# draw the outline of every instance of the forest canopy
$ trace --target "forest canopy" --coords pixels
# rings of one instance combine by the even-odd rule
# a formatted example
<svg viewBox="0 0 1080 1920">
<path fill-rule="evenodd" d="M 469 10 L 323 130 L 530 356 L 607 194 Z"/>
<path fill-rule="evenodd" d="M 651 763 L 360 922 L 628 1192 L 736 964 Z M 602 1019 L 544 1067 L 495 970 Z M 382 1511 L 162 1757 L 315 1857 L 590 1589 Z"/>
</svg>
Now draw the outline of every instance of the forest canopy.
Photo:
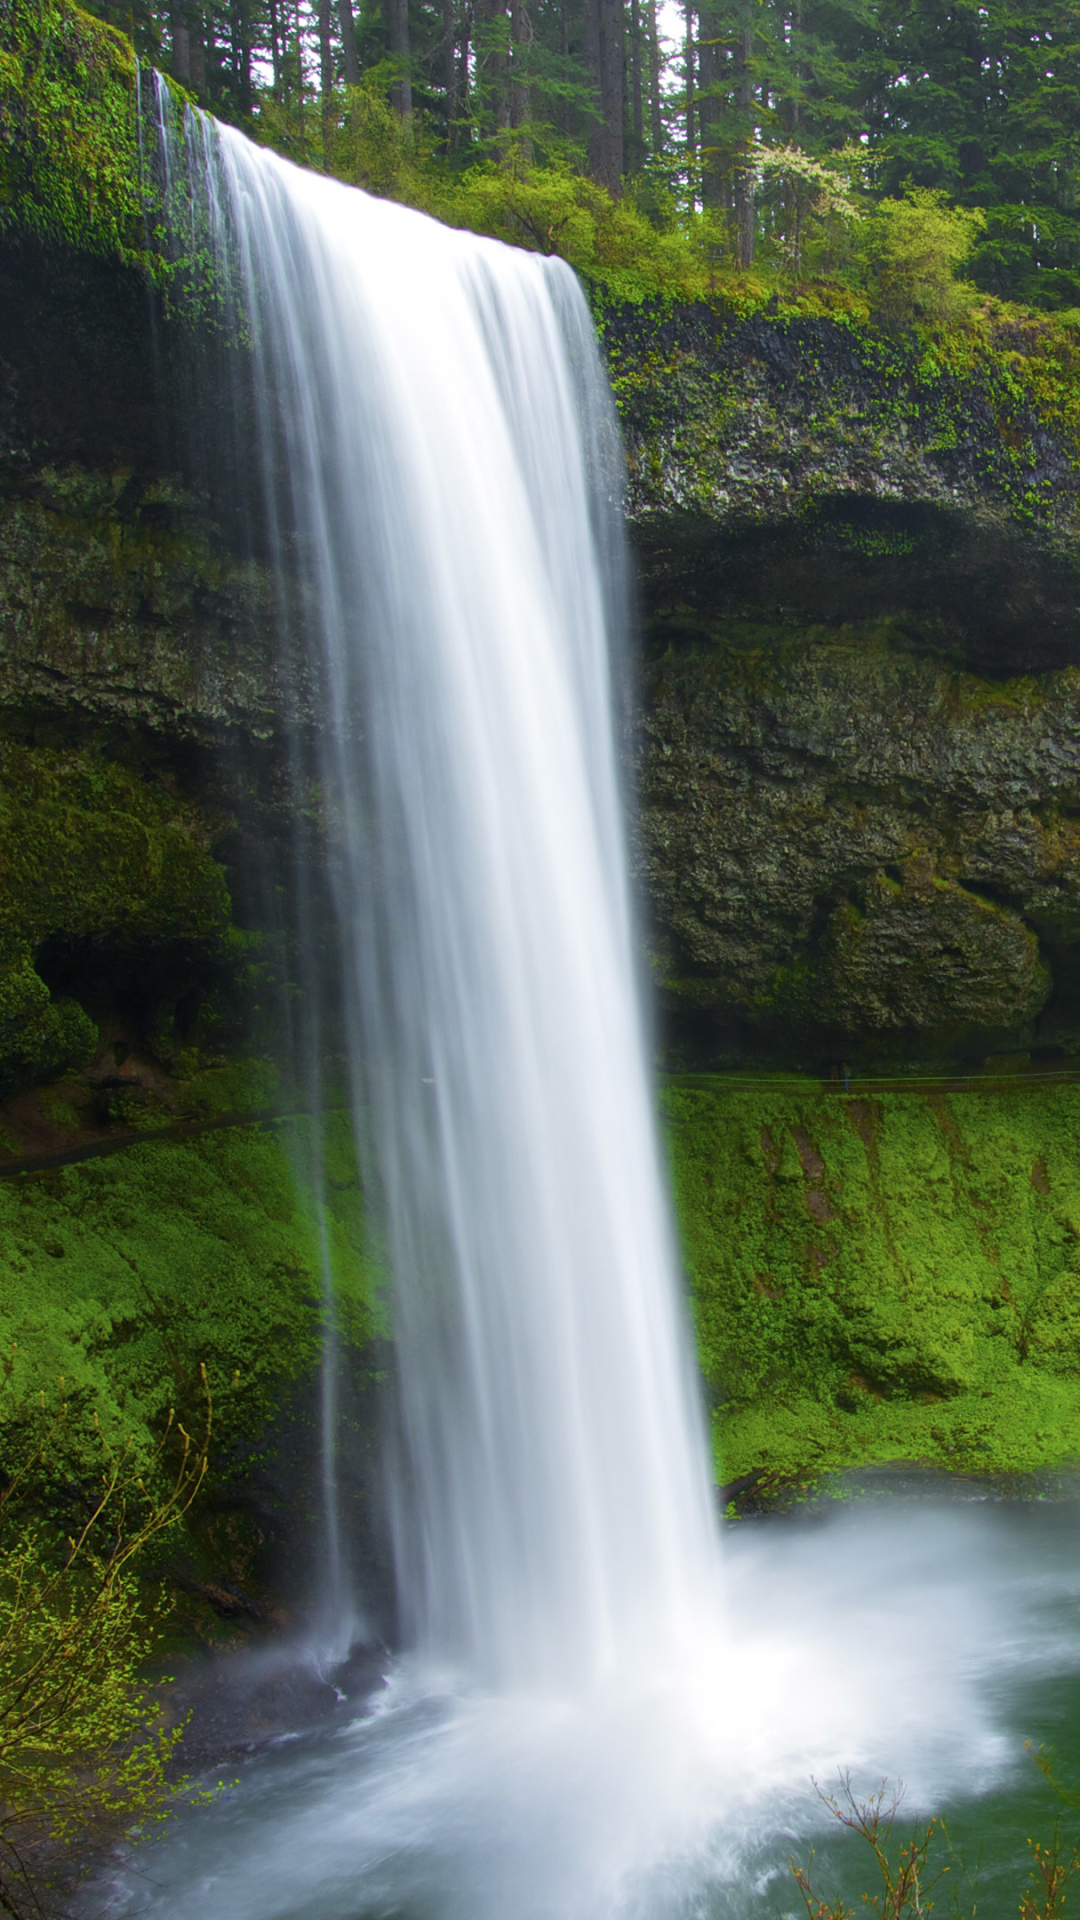
<svg viewBox="0 0 1080 1920">
<path fill-rule="evenodd" d="M 723 270 L 837 274 L 859 252 L 849 243 L 852 218 L 885 201 L 981 215 L 965 225 L 964 277 L 985 294 L 1055 310 L 1080 306 L 1080 10 L 1065 0 L 960 0 L 687 0 L 683 11 L 648 0 L 91 0 L 91 10 L 133 35 L 138 52 L 162 67 L 214 112 L 297 158 L 456 218 L 552 251 L 566 251 L 564 228 L 611 215 L 586 189 L 597 187 L 661 236 L 692 230 L 702 256 Z M 493 173 L 545 188 L 492 219 Z"/>
</svg>

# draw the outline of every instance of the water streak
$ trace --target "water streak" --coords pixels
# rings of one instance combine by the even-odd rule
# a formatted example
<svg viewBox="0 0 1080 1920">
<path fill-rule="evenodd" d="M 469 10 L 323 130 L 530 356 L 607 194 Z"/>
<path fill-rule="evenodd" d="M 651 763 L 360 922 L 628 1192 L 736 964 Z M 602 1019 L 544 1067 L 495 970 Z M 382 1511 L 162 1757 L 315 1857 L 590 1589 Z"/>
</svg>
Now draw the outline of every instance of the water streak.
<svg viewBox="0 0 1080 1920">
<path fill-rule="evenodd" d="M 715 1549 L 705 1459 L 654 1127 L 635 964 L 613 712 L 613 657 L 621 668 L 625 614 L 619 440 L 583 294 L 565 265 L 508 249 L 300 171 L 229 130 L 188 121 L 189 172 L 253 350 L 258 462 L 278 563 L 300 573 L 312 678 L 322 690 L 318 765 L 331 824 L 356 1125 L 392 1271 L 401 1435 L 393 1479 L 393 1525 L 406 1639 L 432 1659 L 494 1687 L 574 1691 L 640 1660 L 675 1659 L 710 1586 Z"/>
</svg>

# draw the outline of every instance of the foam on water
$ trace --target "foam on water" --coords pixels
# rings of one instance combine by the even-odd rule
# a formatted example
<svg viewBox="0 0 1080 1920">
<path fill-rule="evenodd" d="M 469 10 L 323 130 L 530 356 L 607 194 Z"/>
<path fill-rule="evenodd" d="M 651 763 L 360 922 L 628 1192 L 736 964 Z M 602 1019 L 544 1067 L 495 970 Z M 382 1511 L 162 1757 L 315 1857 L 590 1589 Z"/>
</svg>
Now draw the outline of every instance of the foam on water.
<svg viewBox="0 0 1080 1920">
<path fill-rule="evenodd" d="M 188 1817 L 113 1911 L 241 1920 L 348 1920 L 393 1914 L 423 1920 L 765 1920 L 798 1904 L 786 1862 L 827 1839 L 832 1824 L 810 1789 L 811 1775 L 827 1785 L 849 1768 L 859 1791 L 903 1779 L 911 1809 L 951 1809 L 1025 1778 L 1024 1734 L 1042 1734 L 1025 1702 L 1035 1681 L 1080 1672 L 1080 1569 L 1073 1509 L 1032 1517 L 1014 1509 L 922 1506 L 843 1509 L 813 1522 L 744 1527 L 727 1551 L 725 1608 L 705 1629 L 694 1659 L 666 1672 L 655 1666 L 582 1694 L 467 1692 L 417 1661 L 401 1662 L 368 1711 L 265 1754 L 247 1768 L 230 1800 Z M 1015 1911 L 1023 1870 L 1010 1879 L 1002 1913 Z"/>
</svg>

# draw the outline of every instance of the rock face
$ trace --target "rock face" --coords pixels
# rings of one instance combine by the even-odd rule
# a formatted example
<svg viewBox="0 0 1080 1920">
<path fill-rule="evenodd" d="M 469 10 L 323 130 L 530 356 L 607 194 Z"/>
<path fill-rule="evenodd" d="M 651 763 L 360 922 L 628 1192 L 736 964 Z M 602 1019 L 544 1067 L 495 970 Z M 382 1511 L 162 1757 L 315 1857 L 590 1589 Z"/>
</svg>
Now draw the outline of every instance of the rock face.
<svg viewBox="0 0 1080 1920">
<path fill-rule="evenodd" d="M 714 1033 L 732 1047 L 771 1039 L 783 1046 L 952 1049 L 1073 1042 L 1080 947 L 1080 671 L 1072 667 L 1019 680 L 989 681 L 956 672 L 914 651 L 901 632 L 855 628 L 779 637 L 774 633 L 675 648 L 649 665 L 642 843 L 669 997 L 712 1018 Z"/>
<path fill-rule="evenodd" d="M 1080 552 L 1072 404 L 1080 408 L 1080 377 L 1039 334 L 1000 333 L 950 370 L 926 348 L 889 340 L 845 318 L 739 317 L 695 309 L 666 319 L 611 313 L 605 338 L 627 439 L 630 513 L 646 626 L 640 754 L 640 856 L 672 1058 L 694 1066 L 768 1055 L 819 1066 L 834 1058 L 946 1058 L 1080 1043 Z M 226 472 L 185 411 L 184 354 L 133 269 L 28 242 L 8 245 L 0 275 L 0 726 L 6 753 L 87 752 L 154 785 L 165 814 L 223 868 L 237 898 L 251 869 L 249 827 L 270 838 L 283 831 L 283 715 L 304 728 L 316 707 L 299 662 L 282 657 L 266 565 L 237 522 Z M 42 1037 L 35 1072 L 83 1044 L 74 1011 L 54 1016 L 34 1002 Z M 23 969 L 56 930 L 14 929 L 5 964 Z M 18 975 L 11 994 L 41 994 L 40 975 Z M 194 922 L 175 939 L 207 944 Z"/>
<path fill-rule="evenodd" d="M 612 326 L 611 355 L 628 435 L 630 514 L 641 571 L 647 634 L 640 760 L 642 873 L 653 913 L 653 945 L 676 1059 L 696 1066 L 767 1053 L 818 1066 L 835 1057 L 976 1057 L 992 1050 L 1080 1045 L 1080 587 L 1075 440 L 1040 416 L 1037 384 L 1001 386 L 1009 349 L 999 341 L 974 354 L 964 375 L 929 371 L 924 356 L 828 321 L 744 322 L 693 314 L 665 323 L 649 345 L 632 322 Z"/>
<path fill-rule="evenodd" d="M 227 473 L 199 439 L 204 427 L 188 413 L 182 337 L 164 325 L 137 273 L 89 256 L 64 255 L 27 243 L 0 253 L 0 710 L 59 712 L 214 748 L 234 732 L 249 740 L 268 738 L 278 729 L 286 694 L 267 569 L 240 538 Z M 302 723 L 308 714 L 305 689 L 290 661 L 288 689 Z"/>
</svg>

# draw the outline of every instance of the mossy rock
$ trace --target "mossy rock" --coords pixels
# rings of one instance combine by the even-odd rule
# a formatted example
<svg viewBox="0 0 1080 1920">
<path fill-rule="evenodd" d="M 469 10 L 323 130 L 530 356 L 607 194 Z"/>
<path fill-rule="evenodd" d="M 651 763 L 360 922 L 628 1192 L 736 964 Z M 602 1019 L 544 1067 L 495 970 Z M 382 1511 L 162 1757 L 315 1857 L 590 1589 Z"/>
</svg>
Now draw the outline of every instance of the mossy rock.
<svg viewBox="0 0 1080 1920">
<path fill-rule="evenodd" d="M 140 1455 L 151 1457 L 171 1407 L 190 1423 L 201 1414 L 200 1366 L 205 1366 L 214 1402 L 214 1471 L 220 1471 L 238 1446 L 249 1453 L 280 1412 L 290 1384 L 317 1366 L 327 1311 L 322 1276 L 324 1248 L 332 1278 L 339 1336 L 352 1350 L 364 1349 L 381 1327 L 377 1273 L 365 1249 L 364 1211 L 347 1115 L 212 1131 L 193 1141 L 148 1142 L 84 1164 L 0 1180 L 0 1262 L 5 1276 L 0 1311 L 0 1351 L 10 1358 L 0 1404 L 7 1462 L 17 1453 L 26 1412 L 42 1392 L 50 1403 L 66 1398 L 73 1470 L 79 1466 L 79 1433 L 87 1440 L 94 1416 L 112 1445 L 131 1439 Z M 311 1173 L 320 1155 L 329 1177 L 325 1194 L 317 1195 Z"/>
<path fill-rule="evenodd" d="M 243 939 L 235 932 L 225 875 L 208 849 L 214 825 L 162 778 L 150 778 L 97 750 L 39 747 L 0 741 L 0 1095 L 79 1066 L 95 1045 L 98 1028 L 89 1011 L 118 975 L 141 997 L 143 1017 L 151 1028 L 170 1016 L 178 998 L 209 988 L 242 955 Z"/>
<path fill-rule="evenodd" d="M 130 40 L 66 0 L 7 0 L 0 26 L 0 235 L 13 230 L 34 233 L 53 244 L 143 260 L 145 255 L 136 110 L 136 66 Z"/>
<path fill-rule="evenodd" d="M 849 1053 L 922 1058 L 1080 1041 L 1076 983 L 1080 961 L 1080 672 L 1075 668 L 999 680 L 976 675 L 924 652 L 906 629 L 889 621 L 840 629 L 717 619 L 712 630 L 670 646 L 648 663 L 641 745 L 641 855 L 651 899 L 658 979 L 691 1065 L 764 1050 L 815 1066 Z"/>
<path fill-rule="evenodd" d="M 823 1092 L 812 1086 L 734 1086 L 719 1078 L 670 1086 L 665 1095 L 677 1207 L 706 1383 L 713 1402 L 718 1478 L 728 1483 L 756 1473 L 806 1481 L 834 1469 L 889 1460 L 914 1460 L 977 1471 L 1032 1471 L 1080 1457 L 1080 1087 L 1070 1084 L 978 1092 Z"/>
<path fill-rule="evenodd" d="M 24 952 L 0 971 L 0 1093 L 56 1078 L 69 1068 L 81 1066 L 97 1045 L 98 1025 L 72 1000 L 55 1001 L 33 968 L 29 954 Z"/>
</svg>

